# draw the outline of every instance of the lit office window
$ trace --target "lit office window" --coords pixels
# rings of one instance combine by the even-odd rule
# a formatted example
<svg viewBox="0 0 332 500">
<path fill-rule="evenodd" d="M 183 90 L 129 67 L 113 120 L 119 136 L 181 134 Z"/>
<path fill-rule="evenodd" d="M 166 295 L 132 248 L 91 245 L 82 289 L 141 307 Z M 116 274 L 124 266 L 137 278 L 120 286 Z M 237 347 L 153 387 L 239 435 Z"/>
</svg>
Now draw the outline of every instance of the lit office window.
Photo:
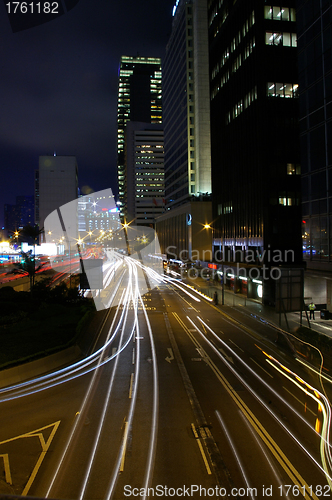
<svg viewBox="0 0 332 500">
<path fill-rule="evenodd" d="M 268 82 L 267 87 L 267 96 L 272 97 L 294 98 L 298 96 L 298 84 L 282 83 Z"/>
<path fill-rule="evenodd" d="M 280 45 L 282 42 L 282 33 L 280 32 L 266 32 L 266 36 L 265 39 L 266 45 Z"/>
<path fill-rule="evenodd" d="M 287 166 L 287 175 L 300 175 L 301 173 L 301 168 L 300 164 L 288 163 Z"/>
<path fill-rule="evenodd" d="M 267 31 L 265 37 L 265 41 L 266 45 L 280 45 L 292 47 L 297 47 L 297 37 L 296 33 L 280 32 L 273 32 Z"/>
<path fill-rule="evenodd" d="M 273 9 L 269 6 L 265 6 L 264 11 L 265 9 L 265 19 L 272 19 L 273 17 Z"/>
<path fill-rule="evenodd" d="M 269 19 L 287 21 L 295 21 L 296 19 L 296 12 L 294 8 L 292 9 L 287 8 L 289 7 L 269 6 L 265 6 L 264 11 L 264 15 L 265 19 Z"/>
</svg>

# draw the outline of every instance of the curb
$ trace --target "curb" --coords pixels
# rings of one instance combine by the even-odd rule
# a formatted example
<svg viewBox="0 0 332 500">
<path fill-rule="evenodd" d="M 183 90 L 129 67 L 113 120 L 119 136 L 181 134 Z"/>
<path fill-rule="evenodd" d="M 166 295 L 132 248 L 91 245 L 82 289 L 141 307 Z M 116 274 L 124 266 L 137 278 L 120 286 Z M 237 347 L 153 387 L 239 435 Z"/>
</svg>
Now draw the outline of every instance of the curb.
<svg viewBox="0 0 332 500">
<path fill-rule="evenodd" d="M 7 369 L 0 371 L 0 388 L 4 388 L 21 383 L 60 368 L 80 358 L 82 354 L 81 350 L 77 344 L 64 350 L 42 358 Z"/>
</svg>

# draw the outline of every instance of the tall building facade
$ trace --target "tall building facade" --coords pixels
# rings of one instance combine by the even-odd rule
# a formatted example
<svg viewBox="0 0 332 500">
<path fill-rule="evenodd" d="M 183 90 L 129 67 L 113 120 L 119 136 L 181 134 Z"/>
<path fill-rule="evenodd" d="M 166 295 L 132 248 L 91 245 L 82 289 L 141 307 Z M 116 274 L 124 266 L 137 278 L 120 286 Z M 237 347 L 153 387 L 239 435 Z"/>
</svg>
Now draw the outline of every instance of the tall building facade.
<svg viewBox="0 0 332 500">
<path fill-rule="evenodd" d="M 125 143 L 125 135 L 126 125 L 128 121 L 138 121 L 150 123 L 162 123 L 162 83 L 161 58 L 121 56 L 118 81 L 117 139 L 117 167 L 119 198 L 121 215 L 123 216 L 123 205 L 126 192 L 125 159 L 124 153 Z"/>
<path fill-rule="evenodd" d="M 332 311 L 332 153 L 332 6 L 330 0 L 297 0 L 297 11 L 299 64 L 300 115 L 301 164 L 302 170 L 302 225 L 303 255 L 306 266 L 305 295 L 313 300 L 317 304 L 326 304 L 328 309 Z"/>
<path fill-rule="evenodd" d="M 134 221 L 134 225 L 144 225 L 154 227 L 156 217 L 164 212 L 165 204 L 164 169 L 164 133 L 162 124 L 152 124 L 140 122 L 128 122 L 126 129 L 125 156 L 126 174 L 126 183 L 127 187 L 124 208 L 125 218 L 127 222 Z"/>
<path fill-rule="evenodd" d="M 191 259 L 193 250 L 197 250 L 196 255 L 205 247 L 209 247 L 209 235 L 202 230 L 203 226 L 211 222 L 211 212 L 209 204 L 211 197 L 211 161 L 209 91 L 208 40 L 207 0 L 177 0 L 173 10 L 172 31 L 167 45 L 163 68 L 163 120 L 165 135 L 165 187 L 166 213 L 158 219 L 157 228 L 159 240 L 164 252 L 168 254 L 167 247 L 173 247 L 173 252 L 179 254 L 185 250 Z M 192 204 L 203 202 L 200 208 L 193 208 Z M 198 217 L 197 221 L 193 219 L 193 214 Z M 198 230 L 198 239 L 194 236 Z"/>
<path fill-rule="evenodd" d="M 255 265 L 259 268 L 283 265 L 299 266 L 302 262 L 301 239 L 301 216 L 300 187 L 301 177 L 298 115 L 298 90 L 296 0 L 286 0 L 281 3 L 263 0 L 209 0 L 210 81 L 211 85 L 211 144 L 214 230 L 214 248 L 219 251 L 219 258 L 227 262 L 241 262 L 242 267 Z M 268 278 L 264 283 L 263 302 L 274 302 L 274 281 Z"/>
<path fill-rule="evenodd" d="M 328 269 L 332 271 L 332 126 L 332 42 L 331 34 L 332 24 L 332 6 L 329 0 L 298 0 L 298 7 L 299 79 L 300 89 L 300 107 L 302 187 L 303 239 L 304 258 L 307 262 L 307 267 L 314 269 Z"/>
<path fill-rule="evenodd" d="M 74 200 L 78 197 L 78 168 L 75 156 L 39 156 L 39 174 L 38 178 L 39 184 L 39 191 L 38 195 L 39 203 L 39 226 L 41 230 L 44 226 L 44 221 L 49 214 L 61 206 Z M 42 242 L 46 241 L 44 235 L 42 235 Z"/>
</svg>

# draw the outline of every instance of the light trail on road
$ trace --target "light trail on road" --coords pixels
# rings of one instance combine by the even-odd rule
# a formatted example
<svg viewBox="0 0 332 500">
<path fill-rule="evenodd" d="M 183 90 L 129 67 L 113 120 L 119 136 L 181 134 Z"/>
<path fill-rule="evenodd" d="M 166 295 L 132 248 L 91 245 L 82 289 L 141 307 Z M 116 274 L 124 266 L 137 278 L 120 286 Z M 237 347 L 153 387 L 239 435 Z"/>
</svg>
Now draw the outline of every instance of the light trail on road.
<svg viewBox="0 0 332 500">
<path fill-rule="evenodd" d="M 296 437 L 285 424 L 262 399 L 257 393 L 241 375 L 237 371 L 232 365 L 219 351 L 214 345 L 191 319 L 188 315 L 187 317 L 188 321 L 194 326 L 196 330 L 228 368 L 257 400 L 265 408 L 296 443 L 306 454 L 325 476 L 329 483 L 332 481 L 331 472 L 327 469 L 325 460 L 324 458 L 322 466 L 312 455 L 309 451 Z M 219 342 L 231 352 L 233 356 L 237 358 L 250 372 L 253 375 L 293 412 L 303 422 L 308 426 L 310 430 L 316 433 L 316 430 L 281 396 L 263 379 L 236 354 L 223 340 L 219 338 L 217 334 L 199 317 L 196 317 L 213 335 Z M 330 418 L 331 417 L 326 415 L 326 422 L 324 427 L 325 431 L 325 437 L 321 435 L 321 442 L 323 441 L 329 449 L 330 445 L 325 438 L 329 436 Z M 211 367 L 214 365 L 205 352 L 206 359 L 208 359 Z M 329 406 L 328 400 L 324 400 L 327 405 Z M 232 390 L 226 385 L 227 390 L 230 391 Z M 327 413 L 330 415 L 330 408 Z M 308 383 L 307 387 L 312 387 Z M 320 392 L 320 396 L 324 398 L 324 397 Z M 295 373 L 294 375 L 299 379 L 299 378 Z M 313 387 L 312 390 L 316 391 Z"/>
<path fill-rule="evenodd" d="M 125 313 L 125 307 L 121 308 L 124 300 L 124 291 L 117 306 L 110 331 L 111 331 L 119 311 L 121 314 L 118 324 L 112 335 L 107 337 L 106 343 L 99 349 L 83 359 L 64 368 L 43 376 L 18 384 L 0 389 L 0 402 L 10 401 L 19 397 L 28 396 L 40 391 L 49 389 L 63 383 L 68 382 L 78 377 L 80 377 L 96 369 L 99 364 L 102 365 L 112 360 L 118 353 L 115 354 L 101 362 L 101 357 L 106 348 L 114 342 Z M 123 274 L 118 281 L 110 301 L 112 302 L 121 284 L 123 278 Z"/>
</svg>

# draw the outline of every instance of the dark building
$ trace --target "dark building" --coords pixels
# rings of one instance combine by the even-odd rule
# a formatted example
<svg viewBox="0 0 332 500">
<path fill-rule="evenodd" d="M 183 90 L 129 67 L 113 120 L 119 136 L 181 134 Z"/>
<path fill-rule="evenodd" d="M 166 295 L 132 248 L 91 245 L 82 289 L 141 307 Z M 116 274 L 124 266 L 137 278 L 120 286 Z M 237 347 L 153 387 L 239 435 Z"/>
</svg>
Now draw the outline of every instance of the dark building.
<svg viewBox="0 0 332 500">
<path fill-rule="evenodd" d="M 332 6 L 330 0 L 298 0 L 298 7 L 299 73 L 300 95 L 300 129 L 301 139 L 302 195 L 304 259 L 308 260 L 308 267 L 315 268 L 329 268 L 332 272 L 332 236 L 331 232 L 332 214 L 332 68 Z"/>
<path fill-rule="evenodd" d="M 124 203 L 126 191 L 125 162 L 124 150 L 125 144 L 125 135 L 126 123 L 129 121 L 137 121 L 151 123 L 162 123 L 162 114 L 161 61 L 159 58 L 122 56 L 119 69 L 118 90 L 117 135 L 117 169 L 119 196 L 121 216 L 123 217 L 124 213 Z"/>
<path fill-rule="evenodd" d="M 35 224 L 39 226 L 40 225 L 39 208 L 39 170 L 35 170 L 34 183 L 34 190 L 35 210 Z"/>
<path fill-rule="evenodd" d="M 28 225 L 34 226 L 34 196 L 16 196 L 16 205 L 5 204 L 4 209 L 5 219 L 5 223 L 4 227 L 6 232 L 9 237 L 13 235 L 17 231 Z"/>
<path fill-rule="evenodd" d="M 15 233 L 19 228 L 19 211 L 17 205 L 8 204 L 4 204 L 4 230 L 8 237 L 11 237 L 13 233 Z"/>
<path fill-rule="evenodd" d="M 19 216 L 20 220 L 19 227 L 23 227 L 28 225 L 34 226 L 34 196 L 16 196 L 16 204 L 19 210 Z"/>
<path fill-rule="evenodd" d="M 208 6 L 209 22 L 211 111 L 211 147 L 214 235 L 214 248 L 219 258 L 227 262 L 241 262 L 244 269 L 253 265 L 262 271 L 274 266 L 287 265 L 298 266 L 302 261 L 301 239 L 300 158 L 298 114 L 298 83 L 296 17 L 296 0 L 287 0 L 273 3 L 261 0 L 209 0 Z M 263 302 L 274 302 L 274 280 L 266 279 L 263 288 Z"/>
<path fill-rule="evenodd" d="M 332 6 L 330 0 L 298 0 L 297 7 L 299 78 L 300 102 L 300 130 L 301 150 L 303 256 L 306 263 L 307 273 L 305 294 L 317 303 L 326 303 L 329 310 L 332 310 L 332 178 Z"/>
</svg>

